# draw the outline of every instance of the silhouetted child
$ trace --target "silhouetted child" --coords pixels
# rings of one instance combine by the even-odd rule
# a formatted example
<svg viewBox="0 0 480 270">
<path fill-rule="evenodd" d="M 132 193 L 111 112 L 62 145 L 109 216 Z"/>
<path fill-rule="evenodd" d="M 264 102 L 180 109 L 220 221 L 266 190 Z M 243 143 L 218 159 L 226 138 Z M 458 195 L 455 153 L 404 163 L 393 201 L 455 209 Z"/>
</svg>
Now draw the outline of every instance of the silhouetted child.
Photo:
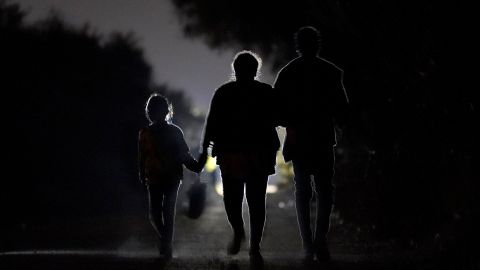
<svg viewBox="0 0 480 270">
<path fill-rule="evenodd" d="M 182 130 L 176 125 L 169 123 L 172 113 L 172 108 L 165 97 L 157 94 L 152 94 L 148 100 L 145 108 L 146 116 L 150 123 L 148 127 L 141 129 L 139 133 L 139 173 L 140 181 L 147 186 L 149 197 L 149 208 L 150 220 L 159 238 L 159 246 L 160 254 L 166 258 L 171 258 L 172 254 L 172 245 L 174 230 L 175 209 L 178 190 L 183 176 L 183 164 L 190 170 L 197 173 L 201 172 L 206 160 L 206 155 L 202 155 L 199 162 L 192 156 L 184 138 Z"/>
</svg>

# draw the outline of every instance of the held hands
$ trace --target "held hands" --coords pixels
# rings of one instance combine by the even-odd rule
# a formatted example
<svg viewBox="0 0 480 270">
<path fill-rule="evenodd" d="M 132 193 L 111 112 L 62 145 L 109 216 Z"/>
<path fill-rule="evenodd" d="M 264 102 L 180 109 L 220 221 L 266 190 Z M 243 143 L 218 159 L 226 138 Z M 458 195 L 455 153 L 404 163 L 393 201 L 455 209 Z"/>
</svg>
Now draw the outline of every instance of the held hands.
<svg viewBox="0 0 480 270">
<path fill-rule="evenodd" d="M 198 159 L 198 173 L 200 173 L 203 169 L 206 163 L 208 156 L 208 155 L 207 151 L 203 151 L 200 155 Z"/>
</svg>

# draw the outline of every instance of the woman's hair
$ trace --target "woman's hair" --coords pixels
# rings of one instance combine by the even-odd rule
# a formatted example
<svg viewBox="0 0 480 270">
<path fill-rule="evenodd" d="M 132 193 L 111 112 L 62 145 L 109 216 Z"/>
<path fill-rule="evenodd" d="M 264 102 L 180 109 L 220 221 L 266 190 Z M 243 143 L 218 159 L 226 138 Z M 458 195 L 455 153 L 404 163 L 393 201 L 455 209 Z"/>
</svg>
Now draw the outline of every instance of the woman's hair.
<svg viewBox="0 0 480 270">
<path fill-rule="evenodd" d="M 145 108 L 145 114 L 151 125 L 156 122 L 166 121 L 170 121 L 173 116 L 173 108 L 171 103 L 167 99 L 167 98 L 162 95 L 157 93 L 152 93 L 148 99 Z"/>
<path fill-rule="evenodd" d="M 260 57 L 256 54 L 250 51 L 244 51 L 240 52 L 236 54 L 233 61 L 231 65 L 233 74 L 232 77 L 237 79 L 241 78 L 254 79 L 259 75 L 259 71 L 262 65 L 262 61 Z"/>
</svg>

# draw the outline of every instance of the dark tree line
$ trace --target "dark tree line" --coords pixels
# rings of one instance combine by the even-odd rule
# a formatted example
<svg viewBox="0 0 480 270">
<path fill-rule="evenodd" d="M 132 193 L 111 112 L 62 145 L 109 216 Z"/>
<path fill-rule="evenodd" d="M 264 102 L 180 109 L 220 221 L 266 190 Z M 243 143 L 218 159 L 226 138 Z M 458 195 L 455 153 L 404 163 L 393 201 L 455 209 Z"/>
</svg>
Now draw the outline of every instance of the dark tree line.
<svg viewBox="0 0 480 270">
<path fill-rule="evenodd" d="M 181 125 L 201 126 L 197 117 L 193 115 L 187 98 L 166 86 L 155 86 L 151 76 L 151 68 L 132 34 L 114 33 L 106 38 L 96 34 L 87 26 L 80 28 L 69 25 L 57 16 L 51 16 L 32 25 L 24 24 L 25 12 L 17 5 L 0 1 L 0 88 L 2 92 L 2 112 L 4 165 L 0 182 L 2 215 L 0 228 L 10 228 L 1 232 L 14 235 L 39 223 L 78 217 L 123 212 L 139 208 L 139 190 L 136 164 L 138 129 L 147 124 L 144 114 L 144 104 L 151 91 L 159 91 L 173 100 L 177 114 L 174 120 Z M 187 127 L 187 132 L 199 134 Z"/>
<path fill-rule="evenodd" d="M 465 67 L 471 52 L 467 48 L 468 38 L 467 8 L 453 3 L 442 3 L 435 1 L 320 1 L 215 1 L 173 0 L 187 36 L 204 39 L 212 48 L 222 49 L 228 47 L 254 49 L 274 64 L 274 72 L 295 56 L 293 34 L 300 26 L 311 25 L 320 29 L 323 37 L 323 56 L 345 69 L 345 82 L 351 103 L 351 121 L 343 136 L 336 180 L 338 189 L 337 206 L 342 216 L 375 236 L 405 240 L 409 244 L 419 240 L 444 240 L 449 237 L 467 239 L 460 231 L 466 231 L 478 236 L 474 229 L 479 220 L 478 199 L 479 184 L 473 170 L 473 156 L 478 153 L 476 129 L 478 102 L 473 100 L 474 88 L 467 80 L 469 74 Z"/>
</svg>

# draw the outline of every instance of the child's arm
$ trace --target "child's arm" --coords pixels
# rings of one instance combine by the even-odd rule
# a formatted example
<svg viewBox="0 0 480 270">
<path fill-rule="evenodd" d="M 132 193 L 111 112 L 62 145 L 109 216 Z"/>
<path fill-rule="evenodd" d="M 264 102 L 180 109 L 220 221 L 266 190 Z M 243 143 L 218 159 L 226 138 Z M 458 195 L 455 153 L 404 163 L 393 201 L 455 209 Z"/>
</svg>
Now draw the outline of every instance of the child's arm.
<svg viewBox="0 0 480 270">
<path fill-rule="evenodd" d="M 190 170 L 196 173 L 200 173 L 205 165 L 207 156 L 206 154 L 202 153 L 199 157 L 198 161 L 192 156 L 190 152 L 189 152 L 186 160 L 184 163 L 185 166 Z"/>
<path fill-rule="evenodd" d="M 200 173 L 202 170 L 206 162 L 206 152 L 202 153 L 200 156 L 198 161 L 193 157 L 187 144 L 185 140 L 183 132 L 179 129 L 178 130 L 177 141 L 179 144 L 180 153 L 182 153 L 182 162 L 185 166 L 188 169 L 196 173 Z"/>
</svg>

